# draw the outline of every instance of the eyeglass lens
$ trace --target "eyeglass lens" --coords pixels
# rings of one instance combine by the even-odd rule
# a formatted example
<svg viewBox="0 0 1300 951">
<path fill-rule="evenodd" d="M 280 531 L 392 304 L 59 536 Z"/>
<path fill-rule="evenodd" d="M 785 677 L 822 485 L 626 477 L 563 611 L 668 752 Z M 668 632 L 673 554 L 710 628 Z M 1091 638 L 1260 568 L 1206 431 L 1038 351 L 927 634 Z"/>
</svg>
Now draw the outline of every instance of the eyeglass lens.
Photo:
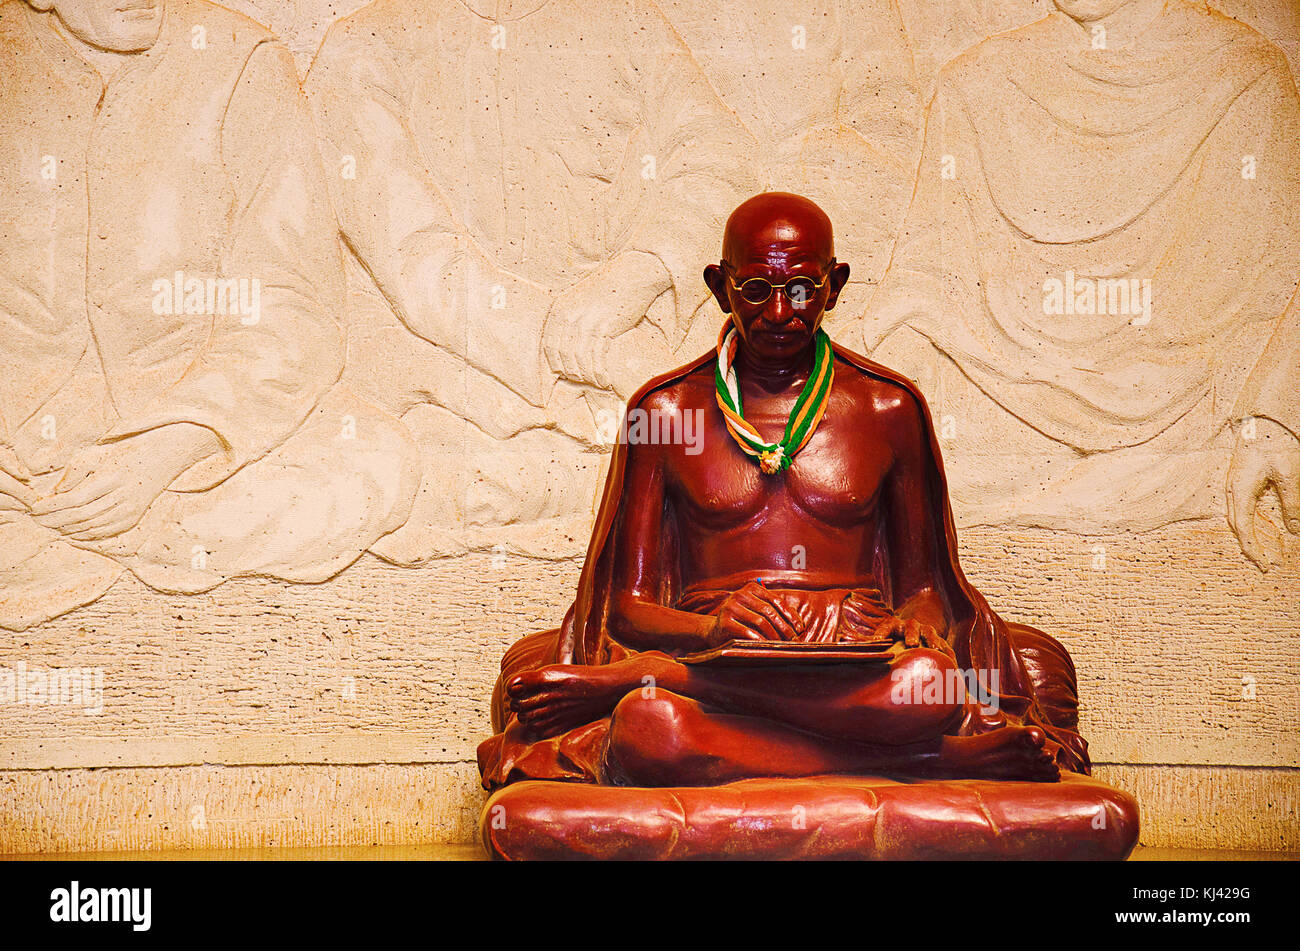
<svg viewBox="0 0 1300 951">
<path fill-rule="evenodd" d="M 784 285 L 783 291 L 793 305 L 803 305 L 814 296 L 818 288 L 817 282 L 807 277 L 795 277 Z M 754 304 L 761 304 L 769 299 L 775 287 L 764 278 L 751 278 L 740 285 L 741 296 L 748 302 Z"/>
</svg>

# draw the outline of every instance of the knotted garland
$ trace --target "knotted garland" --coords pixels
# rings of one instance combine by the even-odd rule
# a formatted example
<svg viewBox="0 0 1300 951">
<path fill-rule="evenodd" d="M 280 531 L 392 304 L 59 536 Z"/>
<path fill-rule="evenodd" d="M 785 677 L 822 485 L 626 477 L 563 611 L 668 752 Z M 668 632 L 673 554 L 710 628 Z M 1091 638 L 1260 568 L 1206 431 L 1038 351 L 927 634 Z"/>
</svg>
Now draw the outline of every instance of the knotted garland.
<svg viewBox="0 0 1300 951">
<path fill-rule="evenodd" d="M 755 428 L 744 418 L 738 381 L 733 364 L 740 339 L 735 328 L 728 324 L 719 341 L 715 374 L 716 398 L 728 430 L 743 452 L 757 460 L 763 473 L 770 475 L 783 471 L 791 465 L 794 457 L 810 439 L 826 410 L 832 385 L 834 359 L 829 337 L 820 327 L 815 336 L 815 348 L 813 368 L 789 416 L 783 438 L 775 443 L 765 442 Z"/>
</svg>

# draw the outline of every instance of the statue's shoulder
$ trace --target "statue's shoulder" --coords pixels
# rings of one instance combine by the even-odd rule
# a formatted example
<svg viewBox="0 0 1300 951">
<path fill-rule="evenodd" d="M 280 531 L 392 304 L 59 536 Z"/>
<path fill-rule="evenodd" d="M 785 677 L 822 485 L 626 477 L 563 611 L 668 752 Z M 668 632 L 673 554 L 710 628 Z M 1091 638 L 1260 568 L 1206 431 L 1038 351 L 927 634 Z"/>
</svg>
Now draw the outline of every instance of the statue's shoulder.
<svg viewBox="0 0 1300 951">
<path fill-rule="evenodd" d="M 628 407 L 650 409 L 691 408 L 714 403 L 716 354 L 711 351 L 691 362 L 652 379 L 639 388 L 628 402 Z M 877 401 L 892 404 L 918 404 L 925 407 L 924 397 L 912 381 L 902 374 L 838 344 L 833 344 L 836 360 L 837 384 L 850 387 L 856 392 L 872 395 Z"/>
<path fill-rule="evenodd" d="M 835 344 L 836 368 L 835 387 L 862 405 L 862 411 L 877 417 L 884 417 L 895 426 L 903 426 L 910 429 L 922 423 L 929 415 L 929 410 L 923 395 L 914 383 L 904 375 L 851 350 Z"/>
<path fill-rule="evenodd" d="M 709 352 L 689 363 L 652 379 L 642 386 L 628 401 L 628 408 L 667 411 L 699 408 L 713 405 L 715 388 L 714 380 L 716 353 Z"/>
<path fill-rule="evenodd" d="M 862 380 L 866 385 L 874 384 L 875 388 L 894 393 L 905 393 L 920 399 L 921 395 L 913 382 L 903 374 L 837 343 L 832 343 L 833 351 L 837 360 L 836 373 L 844 372 L 844 367 L 853 374 L 853 378 Z"/>
</svg>

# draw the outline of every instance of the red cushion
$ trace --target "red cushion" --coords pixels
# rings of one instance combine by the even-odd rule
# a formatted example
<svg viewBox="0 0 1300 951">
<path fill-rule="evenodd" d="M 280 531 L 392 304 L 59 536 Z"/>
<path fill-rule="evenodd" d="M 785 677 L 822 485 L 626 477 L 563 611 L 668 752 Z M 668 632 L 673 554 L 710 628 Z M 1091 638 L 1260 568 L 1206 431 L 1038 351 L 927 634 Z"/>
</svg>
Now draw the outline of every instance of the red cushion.
<svg viewBox="0 0 1300 951">
<path fill-rule="evenodd" d="M 715 787 L 643 788 L 532 781 L 503 787 L 488 800 L 481 818 L 482 841 L 493 859 L 1125 859 L 1138 840 L 1138 806 L 1131 796 L 1090 778 L 1069 774 L 1059 783 L 1001 782 L 975 780 L 900 782 L 874 777 L 825 776 L 802 779 L 752 779 Z"/>
</svg>

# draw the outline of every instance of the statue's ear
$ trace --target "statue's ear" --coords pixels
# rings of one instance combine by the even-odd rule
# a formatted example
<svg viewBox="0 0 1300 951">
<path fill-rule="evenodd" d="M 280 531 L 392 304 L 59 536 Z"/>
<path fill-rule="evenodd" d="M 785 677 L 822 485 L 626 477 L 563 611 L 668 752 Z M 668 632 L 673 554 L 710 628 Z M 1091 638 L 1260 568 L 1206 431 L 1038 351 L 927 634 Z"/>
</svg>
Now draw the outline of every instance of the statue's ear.
<svg viewBox="0 0 1300 951">
<path fill-rule="evenodd" d="M 850 266 L 843 262 L 838 262 L 833 265 L 829 277 L 829 291 L 825 310 L 833 309 L 838 299 L 839 294 L 847 282 L 850 274 Z"/>
<path fill-rule="evenodd" d="M 28 0 L 30 6 L 39 12 L 47 12 L 54 6 L 54 0 Z"/>
<path fill-rule="evenodd" d="M 710 265 L 705 268 L 703 276 L 706 284 L 709 288 L 723 313 L 730 314 L 732 310 L 728 292 L 726 272 L 719 265 Z"/>
</svg>

